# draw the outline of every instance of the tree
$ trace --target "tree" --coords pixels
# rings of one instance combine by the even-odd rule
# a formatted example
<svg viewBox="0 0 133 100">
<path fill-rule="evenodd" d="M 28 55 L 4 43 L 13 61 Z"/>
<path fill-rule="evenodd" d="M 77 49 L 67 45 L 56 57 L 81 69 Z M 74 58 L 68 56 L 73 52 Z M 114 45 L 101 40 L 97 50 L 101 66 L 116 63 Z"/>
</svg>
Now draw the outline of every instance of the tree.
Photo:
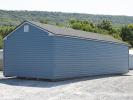
<svg viewBox="0 0 133 100">
<path fill-rule="evenodd" d="M 8 35 L 11 31 L 13 31 L 15 27 L 13 26 L 0 26 L 0 34 L 3 38 Z"/>
<path fill-rule="evenodd" d="M 3 38 L 8 35 L 11 31 L 13 31 L 15 27 L 13 26 L 0 26 L 0 49 L 4 48 L 3 47 Z"/>
<path fill-rule="evenodd" d="M 120 36 L 120 33 L 117 29 L 113 28 L 111 22 L 107 20 L 103 20 L 102 23 L 97 24 L 97 25 L 91 22 L 85 21 L 75 20 L 71 20 L 70 22 L 70 26 L 71 28 L 85 31 L 98 33 L 102 34 L 106 34 L 107 36 L 107 34 L 112 36 L 117 39 L 122 40 Z"/>
<path fill-rule="evenodd" d="M 68 23 L 70 23 L 70 26 L 71 28 L 81 30 L 90 32 L 88 31 L 92 32 L 95 32 L 96 31 L 95 28 L 96 28 L 95 24 L 92 23 L 87 21 L 82 21 L 76 20 L 72 20 Z"/>
<path fill-rule="evenodd" d="M 123 41 L 128 42 L 133 48 L 133 28 L 132 28 L 128 26 L 125 26 L 121 28 L 121 37 Z"/>
<path fill-rule="evenodd" d="M 48 24 L 48 20 L 39 20 L 40 23 L 44 24 Z"/>
<path fill-rule="evenodd" d="M 111 21 L 105 20 L 104 20 L 99 24 L 97 26 L 98 28 L 110 31 L 112 30 L 112 26 Z"/>
</svg>

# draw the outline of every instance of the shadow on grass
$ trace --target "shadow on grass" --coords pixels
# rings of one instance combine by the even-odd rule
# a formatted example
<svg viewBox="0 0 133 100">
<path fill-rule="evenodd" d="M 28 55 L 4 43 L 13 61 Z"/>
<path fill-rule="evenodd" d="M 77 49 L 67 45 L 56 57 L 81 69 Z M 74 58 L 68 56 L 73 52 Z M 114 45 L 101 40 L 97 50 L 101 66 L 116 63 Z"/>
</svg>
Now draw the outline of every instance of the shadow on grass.
<svg viewBox="0 0 133 100">
<path fill-rule="evenodd" d="M 30 87 L 34 87 L 49 88 L 63 85 L 70 84 L 78 82 L 86 81 L 87 80 L 93 80 L 107 78 L 111 77 L 124 76 L 131 76 L 129 75 L 122 75 L 116 74 L 118 75 L 105 75 L 97 76 L 83 77 L 74 78 L 61 80 L 52 81 L 52 82 L 48 80 L 42 79 L 32 79 L 18 78 L 4 78 L 6 77 L 0 78 L 0 83 L 5 84 L 11 85 L 14 86 L 21 86 Z"/>
</svg>

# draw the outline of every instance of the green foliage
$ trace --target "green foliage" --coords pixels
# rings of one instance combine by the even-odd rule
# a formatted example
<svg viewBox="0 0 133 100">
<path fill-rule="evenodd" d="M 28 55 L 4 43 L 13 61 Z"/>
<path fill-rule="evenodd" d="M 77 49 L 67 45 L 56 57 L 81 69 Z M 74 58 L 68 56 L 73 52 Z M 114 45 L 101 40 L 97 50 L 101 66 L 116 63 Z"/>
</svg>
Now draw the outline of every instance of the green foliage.
<svg viewBox="0 0 133 100">
<path fill-rule="evenodd" d="M 69 25 L 71 28 L 81 30 L 90 32 L 94 32 L 102 34 L 107 34 L 112 36 L 117 39 L 121 40 L 120 33 L 118 29 L 113 28 L 111 22 L 106 20 L 104 20 L 100 23 L 99 24 L 95 24 L 91 22 L 86 21 L 72 20 L 70 21 L 70 25 Z"/>
<path fill-rule="evenodd" d="M 4 48 L 3 47 L 3 38 L 9 34 L 15 27 L 13 26 L 0 26 L 0 49 Z"/>
<path fill-rule="evenodd" d="M 107 20 L 103 20 L 100 24 L 97 25 L 98 28 L 103 29 L 108 31 L 112 31 L 112 26 L 111 22 Z"/>
<path fill-rule="evenodd" d="M 74 29 L 82 30 L 87 31 L 88 31 L 92 28 L 88 22 L 86 21 L 81 21 L 75 20 L 71 20 L 70 23 L 71 23 L 71 27 Z"/>
<path fill-rule="evenodd" d="M 71 20 L 70 22 L 70 26 L 71 28 L 81 30 L 86 31 L 90 32 L 88 31 L 93 32 L 97 32 L 96 28 L 98 27 L 94 26 L 96 25 L 91 22 L 86 21 L 72 20 Z"/>
<path fill-rule="evenodd" d="M 2 36 L 2 38 L 3 38 L 9 34 L 7 33 L 9 33 L 16 27 L 12 26 L 0 26 L 0 36 Z"/>
<path fill-rule="evenodd" d="M 129 24 L 128 27 L 129 29 L 133 30 L 133 24 Z"/>
<path fill-rule="evenodd" d="M 132 48 L 133 46 L 133 24 L 126 25 L 120 28 L 113 27 L 113 26 L 110 21 L 106 20 L 104 20 L 100 23 L 96 24 L 86 21 L 72 20 L 70 22 L 70 26 L 71 28 L 85 31 L 92 32 L 96 32 L 102 34 L 107 34 L 112 36 L 117 39 L 122 40 L 130 44 L 131 46 Z"/>
<path fill-rule="evenodd" d="M 39 20 L 40 23 L 44 24 L 48 24 L 49 20 Z"/>
<path fill-rule="evenodd" d="M 38 21 L 38 22 L 54 24 L 55 25 L 57 23 L 65 25 L 67 25 L 69 20 L 72 19 L 76 19 L 81 20 L 90 21 L 97 24 L 98 23 L 102 21 L 100 20 L 109 20 L 111 21 L 113 25 L 117 26 L 126 25 L 132 23 L 133 23 L 133 17 L 127 16 L 118 16 L 102 15 L 98 15 L 86 14 L 70 13 L 53 12 L 39 11 L 12 11 L 0 10 L 0 25 L 11 25 L 15 26 L 19 24 L 23 21 L 25 20 Z"/>
<path fill-rule="evenodd" d="M 122 40 L 128 42 L 133 48 L 133 27 L 130 26 L 132 25 L 127 25 L 129 26 L 125 26 L 121 28 L 121 34 Z"/>
</svg>

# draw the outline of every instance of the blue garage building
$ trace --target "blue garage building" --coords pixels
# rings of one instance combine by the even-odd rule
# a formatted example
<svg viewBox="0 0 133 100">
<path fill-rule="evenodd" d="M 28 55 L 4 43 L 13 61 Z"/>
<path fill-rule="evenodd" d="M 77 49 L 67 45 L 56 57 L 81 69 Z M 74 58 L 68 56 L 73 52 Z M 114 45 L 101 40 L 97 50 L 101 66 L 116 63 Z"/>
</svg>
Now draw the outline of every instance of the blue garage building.
<svg viewBox="0 0 133 100">
<path fill-rule="evenodd" d="M 81 31 L 68 28 L 59 27 L 51 25 L 43 24 L 35 22 L 27 21 L 25 21 L 22 23 L 12 32 L 4 39 L 4 75 L 6 76 L 10 76 L 25 77 L 32 78 L 55 79 L 60 79 L 77 77 L 86 76 L 96 75 L 109 74 L 122 74 L 128 72 L 128 45 L 121 41 L 117 40 L 112 37 L 107 35 L 103 35 L 95 33 Z"/>
</svg>

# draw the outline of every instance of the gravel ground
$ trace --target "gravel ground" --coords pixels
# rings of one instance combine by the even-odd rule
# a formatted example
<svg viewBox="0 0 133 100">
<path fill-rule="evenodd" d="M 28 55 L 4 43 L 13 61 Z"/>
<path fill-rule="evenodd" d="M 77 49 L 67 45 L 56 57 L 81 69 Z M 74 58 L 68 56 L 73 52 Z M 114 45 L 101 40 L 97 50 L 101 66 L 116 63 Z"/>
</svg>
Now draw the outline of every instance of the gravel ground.
<svg viewBox="0 0 133 100">
<path fill-rule="evenodd" d="M 133 100 L 133 71 L 130 71 L 130 72 L 124 75 L 110 76 L 112 75 L 106 76 L 98 76 L 85 78 L 69 80 L 65 81 L 55 82 L 48 82 L 44 80 L 29 80 L 21 79 L 9 78 L 5 78 L 2 76 L 2 72 L 0 72 L 0 100 Z"/>
</svg>

